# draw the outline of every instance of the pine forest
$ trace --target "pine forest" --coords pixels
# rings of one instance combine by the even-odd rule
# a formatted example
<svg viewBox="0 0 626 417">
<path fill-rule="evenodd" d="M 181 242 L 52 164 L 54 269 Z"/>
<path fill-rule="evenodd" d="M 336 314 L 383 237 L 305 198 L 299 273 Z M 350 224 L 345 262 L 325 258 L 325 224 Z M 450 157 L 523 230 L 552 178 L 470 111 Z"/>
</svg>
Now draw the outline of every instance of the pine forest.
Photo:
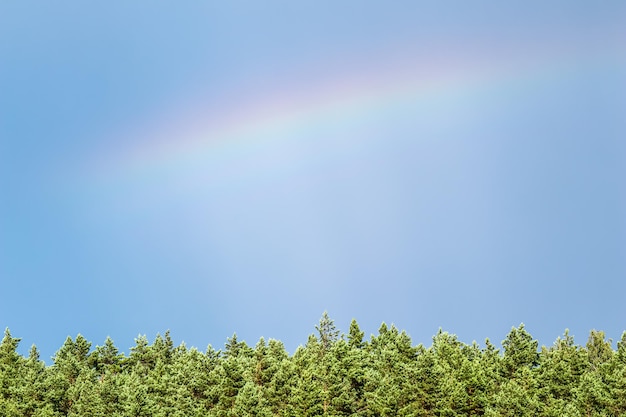
<svg viewBox="0 0 626 417">
<path fill-rule="evenodd" d="M 454 335 L 440 330 L 429 345 L 414 345 L 407 333 L 385 323 L 367 340 L 354 319 L 347 334 L 341 333 L 325 312 L 305 344 L 288 354 L 282 341 L 261 339 L 253 346 L 233 336 L 227 340 L 223 349 L 217 350 L 210 345 L 204 352 L 181 345 L 175 346 L 168 331 L 151 342 L 144 336 L 138 337 L 127 355 L 121 353 L 110 338 L 95 347 L 81 335 L 67 338 L 48 365 L 41 360 L 34 345 L 27 357 L 18 353 L 19 339 L 6 330 L 0 346 L 0 417 L 107 416 L 159 417 L 334 416 L 555 416 L 626 416 L 626 331 L 614 348 L 603 332 L 592 330 L 585 345 L 577 345 L 567 331 L 548 347 L 539 345 L 521 324 L 511 329 L 498 348 L 487 339 L 483 345 L 463 343 Z"/>
</svg>

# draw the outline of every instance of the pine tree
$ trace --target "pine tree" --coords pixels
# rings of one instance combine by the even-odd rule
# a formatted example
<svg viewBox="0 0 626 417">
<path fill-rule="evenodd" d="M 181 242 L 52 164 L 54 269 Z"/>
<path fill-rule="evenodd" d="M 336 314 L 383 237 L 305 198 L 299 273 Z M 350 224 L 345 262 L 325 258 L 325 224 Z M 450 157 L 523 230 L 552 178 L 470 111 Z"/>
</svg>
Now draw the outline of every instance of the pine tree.
<svg viewBox="0 0 626 417">
<path fill-rule="evenodd" d="M 504 358 L 503 362 L 506 374 L 509 378 L 513 377 L 515 373 L 523 368 L 532 368 L 536 366 L 538 362 L 538 342 L 525 330 L 523 322 L 518 328 L 512 328 L 506 338 L 502 343 L 504 350 Z"/>
<path fill-rule="evenodd" d="M 4 336 L 0 344 L 0 410 L 4 410 L 6 417 L 20 416 L 20 396 L 22 365 L 21 357 L 17 352 L 17 348 L 21 339 L 17 338 L 13 338 L 8 328 L 5 328 Z"/>
<path fill-rule="evenodd" d="M 135 340 L 135 346 L 131 347 L 130 351 L 130 355 L 126 361 L 125 361 L 130 368 L 134 368 L 134 372 L 145 376 L 156 364 L 156 359 L 154 355 L 154 351 L 151 349 L 146 335 L 139 335 Z"/>
<path fill-rule="evenodd" d="M 30 350 L 28 358 L 23 363 L 21 379 L 22 383 L 20 399 L 20 413 L 24 416 L 33 416 L 45 409 L 45 387 L 44 383 L 46 368 L 44 362 L 40 360 L 40 355 L 38 350 L 34 344 Z"/>
<path fill-rule="evenodd" d="M 351 415 L 358 416 L 365 415 L 368 409 L 366 398 L 366 376 L 368 360 L 367 359 L 367 345 L 363 340 L 364 333 L 360 329 L 355 319 L 351 321 L 348 337 L 348 351 L 344 361 L 344 366 L 346 369 L 347 388 L 352 396 Z"/>
<path fill-rule="evenodd" d="M 172 397 L 173 407 L 175 411 L 184 415 L 200 415 L 205 414 L 208 408 L 206 402 L 208 385 L 210 384 L 208 380 L 209 374 L 212 369 L 209 365 L 209 361 L 207 357 L 196 349 L 192 348 L 187 350 L 182 343 L 178 348 L 174 349 L 172 357 L 172 362 L 169 368 L 169 376 L 168 381 L 170 385 L 165 393 Z"/>
<path fill-rule="evenodd" d="M 72 408 L 79 398 L 81 386 L 75 387 L 79 380 L 80 373 L 86 373 L 90 371 L 89 362 L 89 352 L 91 345 L 80 333 L 75 340 L 68 336 L 63 345 L 56 353 L 53 359 L 53 365 L 46 379 L 47 389 L 47 394 L 54 410 L 61 413 L 69 415 L 72 413 Z M 92 376 L 91 374 L 80 379 L 80 384 L 85 384 Z"/>
<path fill-rule="evenodd" d="M 323 354 L 329 350 L 332 345 L 338 338 L 340 331 L 336 329 L 334 322 L 328 315 L 329 314 L 325 311 L 322 316 L 316 328 L 319 334 L 319 339 L 321 346 L 321 353 Z"/>
<path fill-rule="evenodd" d="M 350 325 L 348 337 L 348 343 L 350 347 L 356 349 L 360 349 L 364 347 L 363 336 L 364 338 L 364 332 L 361 331 L 357 321 L 353 319 Z"/>
<path fill-rule="evenodd" d="M 293 368 L 292 374 L 294 377 L 292 381 L 291 397 L 288 406 L 287 414 L 296 417 L 316 416 L 324 414 L 324 403 L 325 399 L 323 393 L 323 375 L 320 375 L 319 364 L 322 349 L 318 340 L 314 335 L 310 335 L 306 344 L 297 348 L 292 358 Z"/>
<path fill-rule="evenodd" d="M 226 359 L 232 357 L 237 357 L 241 355 L 248 357 L 252 357 L 253 351 L 245 342 L 246 341 L 239 342 L 238 338 L 235 332 L 232 337 L 228 338 L 225 344 L 224 356 Z"/>
<path fill-rule="evenodd" d="M 221 416 L 233 416 L 238 395 L 240 391 L 246 383 L 246 373 L 252 361 L 253 356 L 253 352 L 244 341 L 239 342 L 235 333 L 231 338 L 228 338 L 225 345 L 224 358 L 220 363 L 218 370 L 219 374 L 219 395 L 218 414 Z"/>
<path fill-rule="evenodd" d="M 293 386 L 296 377 L 292 361 L 287 353 L 283 342 L 270 338 L 266 352 L 266 372 L 262 379 L 271 378 L 265 387 L 265 400 L 273 415 L 285 415 L 292 393 Z"/>
<path fill-rule="evenodd" d="M 497 410 L 499 406 L 496 403 L 496 394 L 505 381 L 501 355 L 499 354 L 499 350 L 494 346 L 488 338 L 485 341 L 485 346 L 482 350 L 481 355 L 479 359 L 481 371 L 486 381 L 485 408 L 485 415 L 498 415 Z"/>
<path fill-rule="evenodd" d="M 438 333 L 433 339 L 432 349 L 435 357 L 434 369 L 437 383 L 436 402 L 436 414 L 443 416 L 456 416 L 463 415 L 469 399 L 468 393 L 460 378 L 460 371 L 464 365 L 467 359 L 462 350 L 462 344 L 455 335 L 444 332 L 440 329 Z"/>
<path fill-rule="evenodd" d="M 103 346 L 96 346 L 96 347 L 90 357 L 90 364 L 95 369 L 102 379 L 104 379 L 106 375 L 118 374 L 121 370 L 124 356 L 120 354 L 112 339 L 107 336 Z"/>
<path fill-rule="evenodd" d="M 537 375 L 539 386 L 539 398 L 544 407 L 544 414 L 552 416 L 560 416 L 567 412 L 572 412 L 572 405 L 574 401 L 574 391 L 578 387 L 582 374 L 589 368 L 585 352 L 575 345 L 573 338 L 567 329 L 563 336 L 558 338 L 551 348 L 542 348 Z"/>
<path fill-rule="evenodd" d="M 612 355 L 611 360 L 607 363 L 605 369 L 607 382 L 608 398 L 608 403 L 607 407 L 609 411 L 608 415 L 626 415 L 626 330 L 617 343 L 617 351 Z"/>
<path fill-rule="evenodd" d="M 174 344 L 171 338 L 169 329 L 167 330 L 164 337 L 159 334 L 158 333 L 153 344 L 151 347 L 152 355 L 155 361 L 160 361 L 166 364 L 170 364 L 171 360 L 174 349 Z"/>
<path fill-rule="evenodd" d="M 414 374 L 412 380 L 416 398 L 414 404 L 415 411 L 414 415 L 424 417 L 434 415 L 436 408 L 438 392 L 438 384 L 436 364 L 438 359 L 432 348 L 426 348 L 420 344 L 416 349 L 416 358 L 414 366 Z"/>
<path fill-rule="evenodd" d="M 611 346 L 612 340 L 605 340 L 605 333 L 602 331 L 591 330 L 586 347 L 589 364 L 592 370 L 596 370 L 605 363 L 610 361 L 613 355 L 613 350 Z"/>
<path fill-rule="evenodd" d="M 371 361 L 366 372 L 365 396 L 366 400 L 366 410 L 373 415 L 389 416 L 400 415 L 409 415 L 413 414 L 418 403 L 418 388 L 414 383 L 418 370 L 416 359 L 417 355 L 417 350 L 411 346 L 411 340 L 405 332 L 401 332 L 393 325 L 389 329 L 384 322 L 379 329 L 379 334 L 372 337 L 366 349 Z"/>
</svg>

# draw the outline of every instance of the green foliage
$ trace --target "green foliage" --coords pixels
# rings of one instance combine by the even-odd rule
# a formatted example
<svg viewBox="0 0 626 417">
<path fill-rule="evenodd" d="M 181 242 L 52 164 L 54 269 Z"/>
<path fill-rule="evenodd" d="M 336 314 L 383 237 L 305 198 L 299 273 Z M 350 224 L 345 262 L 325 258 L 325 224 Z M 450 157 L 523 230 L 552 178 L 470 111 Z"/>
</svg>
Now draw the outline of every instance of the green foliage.
<svg viewBox="0 0 626 417">
<path fill-rule="evenodd" d="M 334 321 L 328 316 L 327 312 L 324 312 L 319 324 L 315 327 L 319 334 L 319 340 L 321 344 L 321 352 L 324 353 L 329 350 L 332 345 L 337 339 L 339 335 L 340 331 L 335 328 Z"/>
<path fill-rule="evenodd" d="M 522 371 L 523 368 L 531 368 L 537 365 L 538 357 L 538 342 L 532 339 L 532 336 L 524 329 L 524 324 L 520 324 L 519 328 L 512 328 L 510 332 L 502 343 L 504 350 L 504 366 L 507 377 L 513 377 L 516 372 Z"/>
<path fill-rule="evenodd" d="M 589 370 L 587 355 L 583 348 L 575 345 L 573 338 L 567 329 L 563 336 L 558 338 L 550 348 L 543 347 L 540 355 L 539 366 L 537 370 L 539 386 L 539 397 L 548 415 L 560 416 L 572 412 L 571 407 L 575 399 L 575 390 L 580 382 L 581 375 Z"/>
<path fill-rule="evenodd" d="M 32 347 L 27 358 L 17 352 L 19 341 L 7 329 L 0 345 L 0 417 L 113 416 L 154 417 L 337 416 L 364 417 L 405 416 L 417 417 L 438 416 L 626 416 L 626 331 L 622 336 L 615 351 L 603 332 L 592 330 L 585 346 L 577 346 L 567 330 L 552 346 L 540 348 L 522 325 L 512 329 L 502 343 L 502 352 L 486 339 L 484 346 L 463 343 L 454 335 L 441 330 L 434 336 L 430 347 L 414 346 L 406 333 L 384 323 L 368 342 L 354 319 L 347 334 L 342 334 L 325 312 L 312 336 L 290 356 L 281 341 L 260 339 L 253 348 L 234 335 L 226 341 L 224 351 L 217 351 L 210 346 L 203 352 L 181 345 L 175 346 L 169 332 L 157 336 L 151 345 L 145 336 L 138 336 L 128 356 L 121 354 L 110 338 L 95 348 L 81 335 L 67 338 L 48 367 L 41 361 L 36 347 Z"/>
</svg>

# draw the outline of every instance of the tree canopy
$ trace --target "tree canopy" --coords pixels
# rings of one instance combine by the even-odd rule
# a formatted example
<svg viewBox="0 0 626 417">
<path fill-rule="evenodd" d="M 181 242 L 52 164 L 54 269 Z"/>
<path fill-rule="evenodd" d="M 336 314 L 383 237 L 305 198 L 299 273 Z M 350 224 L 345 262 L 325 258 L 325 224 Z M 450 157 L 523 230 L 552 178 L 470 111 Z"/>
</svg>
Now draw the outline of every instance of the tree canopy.
<svg viewBox="0 0 626 417">
<path fill-rule="evenodd" d="M 487 339 L 482 347 L 478 343 L 465 344 L 452 334 L 439 330 L 429 347 L 413 344 L 406 332 L 383 323 L 377 333 L 366 340 L 355 319 L 351 322 L 347 334 L 340 332 L 325 312 L 314 332 L 291 356 L 279 340 L 261 338 L 253 347 L 234 335 L 227 340 L 222 351 L 209 346 L 204 352 L 183 345 L 175 346 L 168 331 L 151 342 L 139 335 L 129 355 L 121 354 L 110 337 L 95 347 L 81 335 L 67 338 L 48 366 L 41 361 L 36 346 L 26 358 L 17 352 L 19 341 L 7 329 L 0 344 L 0 415 L 10 417 L 111 416 L 210 416 L 218 417 L 265 416 L 532 416 L 618 416 L 626 414 L 626 331 L 615 349 L 602 331 L 592 330 L 585 345 L 577 345 L 568 330 L 550 346 L 539 346 L 522 324 L 511 329 L 502 342 L 502 352 Z"/>
</svg>

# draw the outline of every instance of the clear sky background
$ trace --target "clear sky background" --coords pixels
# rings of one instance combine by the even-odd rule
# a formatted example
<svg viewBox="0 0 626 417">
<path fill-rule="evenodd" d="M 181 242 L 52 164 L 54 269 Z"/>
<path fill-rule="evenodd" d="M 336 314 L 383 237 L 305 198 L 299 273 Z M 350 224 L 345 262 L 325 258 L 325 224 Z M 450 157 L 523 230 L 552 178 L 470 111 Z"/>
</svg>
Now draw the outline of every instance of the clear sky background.
<svg viewBox="0 0 626 417">
<path fill-rule="evenodd" d="M 440 326 L 466 342 L 503 339 L 511 328 L 523 322 L 540 344 L 550 345 L 567 327 L 581 345 L 594 327 L 617 340 L 626 326 L 626 4 L 621 1 L 484 2 L 368 1 L 291 1 L 160 2 L 139 1 L 67 2 L 2 1 L 0 8 L 0 324 L 22 339 L 21 353 L 35 343 L 47 361 L 69 335 L 82 334 L 96 346 L 109 335 L 126 353 L 139 333 L 152 338 L 170 328 L 174 340 L 203 349 L 210 343 L 219 348 L 235 332 L 253 346 L 260 336 L 282 339 L 290 352 L 306 340 L 325 309 L 344 332 L 354 317 L 369 335 L 384 321 L 407 331 L 415 343 L 428 344 Z"/>
</svg>

